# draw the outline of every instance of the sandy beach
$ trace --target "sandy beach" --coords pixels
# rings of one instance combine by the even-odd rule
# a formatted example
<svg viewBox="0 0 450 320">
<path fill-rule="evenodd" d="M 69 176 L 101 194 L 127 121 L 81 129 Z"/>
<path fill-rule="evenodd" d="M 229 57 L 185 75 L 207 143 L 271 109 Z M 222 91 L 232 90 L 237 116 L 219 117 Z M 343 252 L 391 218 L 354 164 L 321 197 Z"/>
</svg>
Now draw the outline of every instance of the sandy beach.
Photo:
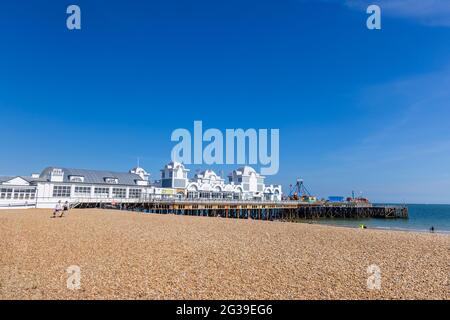
<svg viewBox="0 0 450 320">
<path fill-rule="evenodd" d="M 450 235 L 344 228 L 307 224 L 166 215 L 144 214 L 111 210 L 73 210 L 64 218 L 51 218 L 51 210 L 0 210 L 0 299 L 450 299 Z M 377 265 L 381 272 L 381 289 L 369 289 L 367 283 L 369 275 L 367 270 L 370 265 Z M 72 290 L 67 288 L 68 270 L 69 266 L 79 266 L 81 273 L 79 289 Z"/>
</svg>

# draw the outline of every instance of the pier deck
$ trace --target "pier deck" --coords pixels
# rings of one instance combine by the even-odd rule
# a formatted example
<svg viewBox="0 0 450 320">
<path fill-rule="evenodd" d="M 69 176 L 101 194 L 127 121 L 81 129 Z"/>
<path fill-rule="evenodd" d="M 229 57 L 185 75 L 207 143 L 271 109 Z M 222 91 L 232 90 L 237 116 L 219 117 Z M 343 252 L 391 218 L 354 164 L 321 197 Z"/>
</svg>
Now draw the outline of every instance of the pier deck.
<svg viewBox="0 0 450 320">
<path fill-rule="evenodd" d="M 243 219 L 274 220 L 290 221 L 329 218 L 344 218 L 348 219 L 369 218 L 408 218 L 408 209 L 404 206 L 385 206 L 366 204 L 344 203 L 340 204 L 318 203 L 305 203 L 297 201 L 280 201 L 276 202 L 268 201 L 210 200 L 204 200 L 173 199 L 169 200 L 157 200 L 126 202 L 115 201 L 103 202 L 90 201 L 88 202 L 80 201 L 74 207 L 81 208 L 109 207 L 113 204 L 117 207 L 124 210 L 131 210 L 149 213 L 219 217 Z"/>
</svg>

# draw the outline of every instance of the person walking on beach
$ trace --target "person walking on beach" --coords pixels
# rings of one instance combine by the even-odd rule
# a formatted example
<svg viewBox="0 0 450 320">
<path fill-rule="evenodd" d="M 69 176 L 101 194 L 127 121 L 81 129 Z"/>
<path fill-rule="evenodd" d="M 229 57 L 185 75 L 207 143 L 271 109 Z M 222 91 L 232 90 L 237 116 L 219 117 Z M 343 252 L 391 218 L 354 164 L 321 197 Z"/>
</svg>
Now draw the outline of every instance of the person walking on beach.
<svg viewBox="0 0 450 320">
<path fill-rule="evenodd" d="M 63 212 L 62 211 L 61 200 L 59 200 L 55 207 L 55 208 L 53 212 L 53 218 L 55 218 L 57 213 Z"/>
<path fill-rule="evenodd" d="M 66 211 L 67 213 L 69 209 L 69 205 L 68 201 L 65 201 L 64 206 L 63 204 L 63 209 L 62 209 L 60 217 L 64 217 L 63 216 Z"/>
</svg>

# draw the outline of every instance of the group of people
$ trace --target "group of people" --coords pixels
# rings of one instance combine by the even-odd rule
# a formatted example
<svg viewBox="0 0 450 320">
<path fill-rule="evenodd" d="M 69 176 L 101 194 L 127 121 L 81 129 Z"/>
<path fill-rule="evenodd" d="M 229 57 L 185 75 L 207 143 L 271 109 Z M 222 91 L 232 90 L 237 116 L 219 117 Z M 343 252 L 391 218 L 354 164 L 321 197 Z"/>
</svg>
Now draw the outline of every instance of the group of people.
<svg viewBox="0 0 450 320">
<path fill-rule="evenodd" d="M 62 200 L 59 200 L 55 207 L 53 214 L 53 218 L 55 218 L 59 213 L 59 217 L 63 217 L 64 213 L 68 212 L 69 208 L 69 204 L 67 200 L 62 206 L 61 201 Z"/>
</svg>

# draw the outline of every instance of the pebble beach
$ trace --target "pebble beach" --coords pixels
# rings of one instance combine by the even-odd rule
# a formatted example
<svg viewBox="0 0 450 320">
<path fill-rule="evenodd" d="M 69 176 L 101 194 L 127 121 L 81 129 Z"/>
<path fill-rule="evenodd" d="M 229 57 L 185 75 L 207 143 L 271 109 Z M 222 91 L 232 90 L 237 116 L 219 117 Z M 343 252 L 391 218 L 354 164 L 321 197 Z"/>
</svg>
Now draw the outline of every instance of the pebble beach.
<svg viewBox="0 0 450 320">
<path fill-rule="evenodd" d="M 64 218 L 51 218 L 53 210 L 30 209 L 26 210 L 0 210 L 0 299 L 446 299 L 450 299 L 450 235 L 439 234 L 348 228 L 301 223 L 276 222 L 239 219 L 148 214 L 115 210 L 73 209 Z M 380 269 L 379 288 L 368 288 L 368 279 L 373 275 L 367 270 L 371 265 Z M 69 268 L 74 266 L 80 269 L 79 287 L 68 288 Z"/>
</svg>

